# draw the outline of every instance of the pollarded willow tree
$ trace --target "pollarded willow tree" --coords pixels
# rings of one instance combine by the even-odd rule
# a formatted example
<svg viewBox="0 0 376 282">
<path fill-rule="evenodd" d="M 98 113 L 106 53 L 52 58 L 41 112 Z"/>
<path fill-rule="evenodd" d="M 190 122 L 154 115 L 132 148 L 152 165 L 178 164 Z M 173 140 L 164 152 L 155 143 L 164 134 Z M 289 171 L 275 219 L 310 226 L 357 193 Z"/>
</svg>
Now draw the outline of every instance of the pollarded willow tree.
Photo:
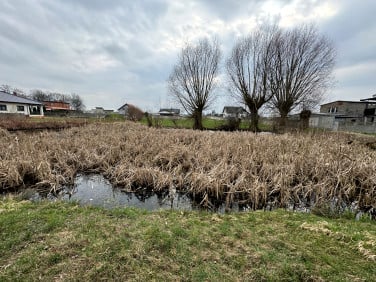
<svg viewBox="0 0 376 282">
<path fill-rule="evenodd" d="M 221 52 L 218 43 L 214 40 L 211 44 L 208 39 L 202 39 L 196 45 L 188 44 L 181 51 L 178 61 L 169 77 L 168 82 L 169 92 L 177 101 L 191 116 L 194 120 L 194 124 L 193 128 L 201 130 L 203 129 L 202 120 L 202 112 L 209 107 L 213 101 L 214 97 L 213 92 L 213 87 L 215 86 L 216 78 L 218 71 Z"/>
<path fill-rule="evenodd" d="M 239 39 L 233 48 L 230 56 L 226 64 L 227 72 L 230 83 L 230 90 L 239 102 L 244 103 L 248 108 L 251 114 L 251 126 L 253 131 L 259 131 L 258 125 L 259 117 L 259 109 L 265 104 L 270 101 L 272 97 L 272 93 L 270 89 L 268 76 L 271 74 L 273 50 L 273 39 L 279 31 L 276 27 L 268 27 L 266 28 L 257 30 L 247 37 Z"/>
<path fill-rule="evenodd" d="M 288 115 L 291 111 L 299 106 L 303 106 L 308 104 L 312 106 L 319 103 L 324 92 L 333 80 L 331 76 L 335 61 L 335 50 L 331 41 L 324 36 L 319 34 L 316 28 L 312 25 L 303 25 L 302 27 L 298 27 L 279 33 L 273 42 L 273 55 L 272 66 L 269 78 L 270 89 L 273 95 L 271 102 L 273 107 L 278 110 L 281 117 L 281 125 L 284 125 Z"/>
</svg>

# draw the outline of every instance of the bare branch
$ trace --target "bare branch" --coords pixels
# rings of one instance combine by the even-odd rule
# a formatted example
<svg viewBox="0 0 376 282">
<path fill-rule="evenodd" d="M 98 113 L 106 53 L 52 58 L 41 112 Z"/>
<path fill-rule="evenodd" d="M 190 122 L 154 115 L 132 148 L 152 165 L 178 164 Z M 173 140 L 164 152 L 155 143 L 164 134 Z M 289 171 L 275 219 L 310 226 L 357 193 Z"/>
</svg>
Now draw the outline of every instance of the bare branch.
<svg viewBox="0 0 376 282">
<path fill-rule="evenodd" d="M 316 28 L 312 25 L 304 25 L 304 26 L 285 31 L 279 34 L 275 39 L 273 45 L 273 57 L 271 73 L 269 80 L 273 97 L 271 101 L 273 107 L 279 110 L 282 120 L 286 118 L 289 112 L 299 106 L 305 109 L 308 109 L 319 103 L 324 92 L 331 83 L 332 79 L 331 75 L 335 61 L 335 50 L 330 40 L 319 34 Z"/>
<path fill-rule="evenodd" d="M 253 130 L 258 131 L 258 112 L 260 108 L 272 98 L 272 93 L 270 90 L 268 77 L 271 71 L 271 66 L 273 51 L 272 47 L 273 43 L 273 39 L 279 31 L 275 26 L 264 29 L 260 28 L 247 37 L 238 40 L 233 49 L 231 55 L 227 61 L 226 66 L 232 92 L 236 99 L 245 104 L 251 112 L 252 120 Z"/>
<path fill-rule="evenodd" d="M 212 102 L 214 97 L 212 90 L 215 84 L 216 76 L 218 72 L 219 62 L 221 54 L 218 43 L 215 40 L 211 45 L 207 39 L 203 39 L 195 46 L 188 44 L 182 50 L 177 63 L 174 68 L 168 80 L 168 87 L 170 93 L 195 120 L 194 129 L 202 129 L 202 113 Z"/>
</svg>

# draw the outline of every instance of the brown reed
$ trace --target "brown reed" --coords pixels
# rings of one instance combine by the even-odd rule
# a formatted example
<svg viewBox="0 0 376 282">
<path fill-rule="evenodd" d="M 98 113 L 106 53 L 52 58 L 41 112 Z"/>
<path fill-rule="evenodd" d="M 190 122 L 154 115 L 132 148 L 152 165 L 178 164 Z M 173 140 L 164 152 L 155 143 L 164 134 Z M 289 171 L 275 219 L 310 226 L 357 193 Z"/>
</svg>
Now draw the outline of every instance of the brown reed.
<svg viewBox="0 0 376 282">
<path fill-rule="evenodd" d="M 216 132 L 149 128 L 135 123 L 126 122 L 109 124 L 92 124 L 78 128 L 72 128 L 57 132 L 41 132 L 33 134 L 18 133 L 12 134 L 0 129 L 0 190 L 19 189 L 31 186 L 56 191 L 66 185 L 73 184 L 76 175 L 80 173 L 97 173 L 103 175 L 120 188 L 129 191 L 145 188 L 155 191 L 168 191 L 172 188 L 202 199 L 207 205 L 212 201 L 222 201 L 229 205 L 235 202 L 245 203 L 254 209 L 269 207 L 286 207 L 290 205 L 301 206 L 334 203 L 340 206 L 357 202 L 360 208 L 376 207 L 376 152 L 366 145 L 375 141 L 375 137 L 342 133 L 301 133 L 277 135 L 265 135 L 246 132 Z"/>
</svg>

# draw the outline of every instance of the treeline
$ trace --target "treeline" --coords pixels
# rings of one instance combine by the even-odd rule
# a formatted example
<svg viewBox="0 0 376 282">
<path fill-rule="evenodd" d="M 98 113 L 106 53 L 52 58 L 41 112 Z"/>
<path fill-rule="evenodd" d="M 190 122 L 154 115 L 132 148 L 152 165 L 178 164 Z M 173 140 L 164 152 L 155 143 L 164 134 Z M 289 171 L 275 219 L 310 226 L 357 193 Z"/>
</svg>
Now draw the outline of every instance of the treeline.
<svg viewBox="0 0 376 282">
<path fill-rule="evenodd" d="M 320 34 L 314 25 L 303 25 L 289 29 L 282 29 L 276 26 L 261 26 L 249 35 L 240 38 L 235 42 L 230 54 L 225 59 L 224 84 L 231 94 L 235 101 L 245 105 L 251 114 L 252 126 L 253 130 L 258 131 L 259 110 L 263 107 L 267 107 L 280 114 L 280 125 L 284 125 L 288 115 L 293 109 L 300 109 L 307 112 L 315 106 L 319 104 L 326 90 L 333 83 L 332 74 L 336 52 L 332 42 L 326 37 Z M 220 44 L 215 40 L 211 42 L 205 38 L 196 43 L 187 43 L 181 52 L 167 82 L 171 94 L 175 99 L 194 119 L 194 129 L 202 129 L 202 114 L 211 104 L 215 98 L 213 89 L 218 85 L 222 55 Z"/>
<path fill-rule="evenodd" d="M 78 111 L 82 112 L 85 108 L 82 98 L 77 94 L 73 93 L 71 94 L 67 94 L 55 92 L 45 91 L 37 89 L 31 90 L 28 94 L 23 90 L 19 88 L 15 88 L 5 84 L 0 86 L 0 90 L 7 93 L 30 99 L 41 102 L 48 101 L 58 101 L 65 102 L 70 104 L 72 110 Z"/>
</svg>

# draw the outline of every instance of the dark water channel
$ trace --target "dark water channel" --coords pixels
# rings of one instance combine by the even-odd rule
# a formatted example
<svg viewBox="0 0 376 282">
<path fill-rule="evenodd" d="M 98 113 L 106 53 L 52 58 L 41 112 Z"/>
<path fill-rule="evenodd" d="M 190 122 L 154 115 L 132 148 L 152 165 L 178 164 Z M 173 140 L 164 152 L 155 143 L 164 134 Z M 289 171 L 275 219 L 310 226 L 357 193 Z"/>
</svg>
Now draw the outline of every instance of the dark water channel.
<svg viewBox="0 0 376 282">
<path fill-rule="evenodd" d="M 114 187 L 102 175 L 79 175 L 75 180 L 75 185 L 72 187 L 67 187 L 61 190 L 58 195 L 47 192 L 40 192 L 29 189 L 24 190 L 20 195 L 22 199 L 26 199 L 34 201 L 39 201 L 45 199 L 52 201 L 60 200 L 77 202 L 81 205 L 86 206 L 88 205 L 102 207 L 106 209 L 133 207 L 144 209 L 151 211 L 158 210 L 205 210 L 219 213 L 232 212 L 239 212 L 251 210 L 248 205 L 233 204 L 231 207 L 226 208 L 225 203 L 217 203 L 209 208 L 206 208 L 201 205 L 201 199 L 195 199 L 188 195 L 183 193 L 176 192 L 170 196 L 168 192 L 162 193 L 157 193 L 147 190 L 138 190 L 138 192 L 125 192 L 118 188 Z M 355 207 L 348 207 L 342 208 L 356 214 L 356 220 L 367 214 L 372 218 L 376 220 L 376 208 L 369 211 L 360 211 Z M 311 209 L 307 207 L 297 207 L 292 204 L 287 207 L 288 210 L 302 212 L 311 212 Z M 273 206 L 267 206 L 264 210 L 272 210 Z M 330 205 L 335 206 L 336 201 L 334 198 Z"/>
<path fill-rule="evenodd" d="M 71 201 L 75 201 L 83 205 L 99 206 L 108 209 L 128 207 L 134 207 L 153 211 L 163 209 L 186 210 L 203 210 L 202 206 L 183 193 L 176 192 L 172 198 L 168 193 L 158 194 L 148 191 L 141 191 L 137 193 L 125 192 L 118 188 L 114 188 L 108 181 L 100 175 L 81 175 L 76 178 L 74 187 L 64 189 L 57 195 L 43 193 L 34 191 L 26 191 L 21 197 L 35 201 L 43 199 L 48 199 L 52 201 L 58 200 Z M 225 205 L 221 205 L 211 210 L 220 213 L 225 212 Z M 242 211 L 243 209 L 237 205 L 232 207 L 232 211 Z"/>
</svg>

